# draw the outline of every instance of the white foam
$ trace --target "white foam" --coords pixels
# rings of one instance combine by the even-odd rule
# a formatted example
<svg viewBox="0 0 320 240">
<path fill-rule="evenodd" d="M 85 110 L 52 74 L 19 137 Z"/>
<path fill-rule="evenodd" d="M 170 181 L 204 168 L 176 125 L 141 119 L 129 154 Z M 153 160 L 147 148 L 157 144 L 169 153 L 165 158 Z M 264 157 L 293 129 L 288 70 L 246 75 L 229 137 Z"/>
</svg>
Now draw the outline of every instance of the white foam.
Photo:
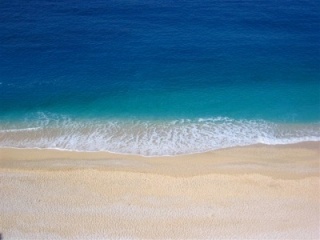
<svg viewBox="0 0 320 240">
<path fill-rule="evenodd" d="M 320 141 L 320 124 L 278 124 L 264 121 L 238 120 L 223 117 L 215 118 L 202 118 L 194 120 L 186 119 L 182 119 L 171 121 L 105 120 L 75 121 L 65 116 L 47 115 L 40 115 L 34 120 L 27 119 L 24 125 L 30 125 L 24 128 L 0 129 L 0 147 L 37 148 L 53 148 L 82 151 L 104 151 L 151 156 L 186 154 L 198 152 L 203 152 L 230 147 L 251 145 L 260 143 L 265 144 L 288 144 L 309 141 Z"/>
<path fill-rule="evenodd" d="M 32 131 L 40 129 L 40 127 L 31 127 L 29 128 L 13 129 L 8 129 L 0 130 L 0 133 L 13 132 L 19 132 L 28 131 Z"/>
</svg>

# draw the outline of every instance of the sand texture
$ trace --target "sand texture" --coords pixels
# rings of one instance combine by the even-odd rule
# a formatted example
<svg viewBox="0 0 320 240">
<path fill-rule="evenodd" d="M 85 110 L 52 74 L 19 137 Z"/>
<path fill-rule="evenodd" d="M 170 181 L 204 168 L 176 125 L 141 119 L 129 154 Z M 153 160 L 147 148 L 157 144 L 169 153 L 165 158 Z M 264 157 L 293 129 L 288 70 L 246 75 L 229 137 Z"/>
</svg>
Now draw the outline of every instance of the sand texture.
<svg viewBox="0 0 320 240">
<path fill-rule="evenodd" d="M 171 157 L 145 157 L 104 153 L 87 153 L 52 150 L 8 149 L 0 149 L 0 190 L 1 194 L 0 215 L 0 230 L 3 239 L 189 239 L 319 239 L 320 213 L 319 142 L 280 146 L 266 146 L 262 145 L 228 149 L 199 154 Z"/>
</svg>

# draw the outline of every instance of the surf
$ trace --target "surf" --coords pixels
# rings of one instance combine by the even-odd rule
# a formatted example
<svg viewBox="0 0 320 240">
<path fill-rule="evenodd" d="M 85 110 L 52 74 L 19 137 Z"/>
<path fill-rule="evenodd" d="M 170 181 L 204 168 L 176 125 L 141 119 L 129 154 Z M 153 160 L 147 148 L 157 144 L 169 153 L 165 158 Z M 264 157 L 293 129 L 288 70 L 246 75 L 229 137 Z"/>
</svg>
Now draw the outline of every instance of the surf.
<svg viewBox="0 0 320 240">
<path fill-rule="evenodd" d="M 274 145 L 283 144 L 290 144 L 309 141 L 320 141 L 320 123 L 298 124 L 278 123 L 262 120 L 233 119 L 225 117 L 186 119 L 164 120 L 114 119 L 74 119 L 63 116 L 45 117 L 41 116 L 37 119 L 24 121 L 24 128 L 20 128 L 16 125 L 11 127 L 2 125 L 0 129 L 0 147 L 35 148 L 71 150 L 78 151 L 102 151 L 126 154 L 134 154 L 146 156 L 162 156 L 188 154 L 211 151 L 224 148 L 262 144 Z"/>
</svg>

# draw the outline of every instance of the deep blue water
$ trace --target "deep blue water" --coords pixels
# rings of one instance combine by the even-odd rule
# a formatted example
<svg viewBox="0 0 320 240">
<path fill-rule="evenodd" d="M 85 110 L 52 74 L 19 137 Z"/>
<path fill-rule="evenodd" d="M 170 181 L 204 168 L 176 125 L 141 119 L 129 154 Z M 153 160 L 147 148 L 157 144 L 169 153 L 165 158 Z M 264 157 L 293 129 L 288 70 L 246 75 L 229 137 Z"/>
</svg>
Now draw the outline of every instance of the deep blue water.
<svg viewBox="0 0 320 240">
<path fill-rule="evenodd" d="M 64 133 L 70 136 L 79 135 L 79 131 L 89 125 L 108 125 L 111 121 L 139 121 L 148 127 L 139 127 L 149 132 L 154 122 L 188 119 L 197 122 L 201 119 L 211 119 L 227 118 L 237 125 L 241 122 L 260 121 L 269 124 L 306 124 L 308 129 L 299 130 L 306 141 L 310 135 L 319 137 L 320 103 L 320 1 L 277 1 L 273 0 L 253 1 L 211 1 L 207 0 L 181 1 L 145 1 L 139 0 L 97 1 L 1 0 L 0 5 L 0 120 L 3 131 L 24 127 L 47 128 L 44 122 L 60 122 L 58 127 L 65 126 L 65 118 L 73 129 Z M 30 147 L 7 133 L 1 133 L 0 145 Z M 42 147 L 55 146 L 63 148 L 63 144 L 52 145 L 49 140 Z M 99 137 L 118 133 L 112 132 L 100 133 Z M 109 150 L 107 141 L 99 149 Z M 227 137 L 223 132 L 217 144 Z M 86 140 L 73 139 L 78 144 Z M 228 133 L 236 130 L 225 127 Z M 256 137 L 255 142 L 266 142 Z M 272 127 L 272 137 L 277 138 Z M 297 134 L 286 130 L 290 136 Z M 83 127 L 74 129 L 78 123 Z M 258 136 L 263 131 L 257 128 Z M 202 134 L 196 137 L 201 142 Z M 147 133 L 146 140 L 151 138 Z"/>
</svg>

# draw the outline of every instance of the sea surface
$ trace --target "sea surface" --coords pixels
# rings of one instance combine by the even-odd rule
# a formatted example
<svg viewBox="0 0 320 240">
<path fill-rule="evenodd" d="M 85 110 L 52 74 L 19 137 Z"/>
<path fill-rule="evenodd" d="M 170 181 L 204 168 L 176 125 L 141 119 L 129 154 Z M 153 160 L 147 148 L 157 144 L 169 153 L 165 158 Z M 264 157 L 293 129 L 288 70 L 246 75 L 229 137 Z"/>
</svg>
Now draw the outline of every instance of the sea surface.
<svg viewBox="0 0 320 240">
<path fill-rule="evenodd" d="M 320 2 L 315 0 L 305 1 L 252 0 L 248 1 L 224 0 L 163 1 L 127 0 L 56 1 L 50 0 L 1 0 L 0 5 L 0 147 L 35 148 L 54 148 L 83 151 L 105 151 L 146 155 L 173 155 L 207 151 L 229 147 L 257 144 L 283 144 L 320 140 Z"/>
</svg>

